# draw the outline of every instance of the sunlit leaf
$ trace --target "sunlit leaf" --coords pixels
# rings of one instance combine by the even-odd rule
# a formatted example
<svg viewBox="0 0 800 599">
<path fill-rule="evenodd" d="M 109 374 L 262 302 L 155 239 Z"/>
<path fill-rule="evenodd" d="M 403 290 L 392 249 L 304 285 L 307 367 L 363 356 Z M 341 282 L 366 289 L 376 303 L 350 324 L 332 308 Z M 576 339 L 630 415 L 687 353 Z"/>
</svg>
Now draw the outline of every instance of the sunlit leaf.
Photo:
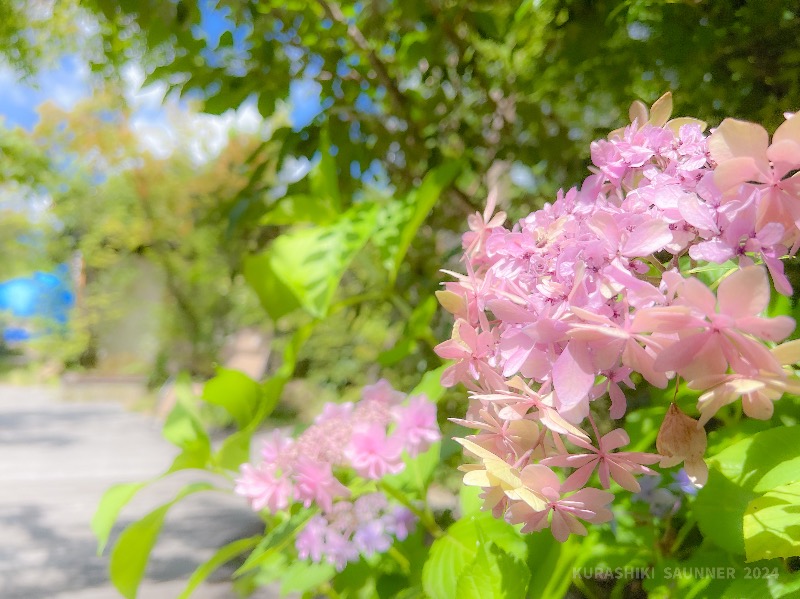
<svg viewBox="0 0 800 599">
<path fill-rule="evenodd" d="M 144 574 L 150 554 L 160 533 L 165 518 L 170 508 L 176 503 L 188 495 L 202 491 L 216 488 L 208 483 L 196 483 L 184 487 L 173 500 L 152 511 L 141 519 L 129 525 L 120 535 L 111 553 L 109 569 L 110 578 L 116 589 L 127 599 L 136 599 L 139 586 Z"/>
</svg>

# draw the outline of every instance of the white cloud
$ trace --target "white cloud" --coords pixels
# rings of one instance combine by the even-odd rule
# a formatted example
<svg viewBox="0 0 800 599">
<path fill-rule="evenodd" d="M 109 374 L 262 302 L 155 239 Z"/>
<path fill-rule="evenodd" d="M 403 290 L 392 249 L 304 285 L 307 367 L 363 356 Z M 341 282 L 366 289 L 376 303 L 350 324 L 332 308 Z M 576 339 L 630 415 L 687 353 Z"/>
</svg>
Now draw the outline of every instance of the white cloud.
<svg viewBox="0 0 800 599">
<path fill-rule="evenodd" d="M 162 158 L 179 149 L 185 150 L 196 163 L 204 163 L 218 156 L 226 146 L 232 133 L 261 134 L 266 137 L 270 131 L 268 124 L 261 116 L 254 101 L 246 102 L 236 110 L 229 110 L 221 115 L 212 115 L 190 111 L 186 103 L 168 94 L 166 85 L 160 82 L 142 88 L 146 76 L 140 66 L 131 64 L 123 71 L 123 78 L 126 83 L 125 97 L 134 112 L 132 127 L 143 148 Z"/>
</svg>

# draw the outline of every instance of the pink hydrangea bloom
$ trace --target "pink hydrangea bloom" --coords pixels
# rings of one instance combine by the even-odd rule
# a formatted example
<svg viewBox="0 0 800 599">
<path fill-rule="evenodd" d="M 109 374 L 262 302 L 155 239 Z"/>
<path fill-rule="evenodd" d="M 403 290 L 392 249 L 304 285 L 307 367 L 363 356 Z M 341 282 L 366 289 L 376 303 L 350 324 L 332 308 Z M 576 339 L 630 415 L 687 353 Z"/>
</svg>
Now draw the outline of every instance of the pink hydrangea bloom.
<svg viewBox="0 0 800 599">
<path fill-rule="evenodd" d="M 435 405 L 422 395 L 409 398 L 393 389 L 386 380 L 365 388 L 362 399 L 357 403 L 326 404 L 312 425 L 295 438 L 280 430 L 271 431 L 262 442 L 260 463 L 242 465 L 240 477 L 236 481 L 235 491 L 249 500 L 253 509 L 274 512 L 286 509 L 296 500 L 308 508 L 319 507 L 324 517 L 313 519 L 298 540 L 298 553 L 317 562 L 324 557 L 340 568 L 362 554 L 385 550 L 393 538 L 405 538 L 412 526 L 412 517 L 400 510 L 388 511 L 386 498 L 380 493 L 359 497 L 353 509 L 347 499 L 352 492 L 336 477 L 339 472 L 349 469 L 351 481 L 354 474 L 372 480 L 402 471 L 406 466 L 402 458 L 404 452 L 415 455 L 440 438 Z M 372 519 L 380 519 L 380 526 L 373 524 L 359 528 Z"/>
<path fill-rule="evenodd" d="M 379 479 L 388 474 L 394 474 L 400 472 L 404 467 L 401 457 L 403 448 L 402 441 L 394 436 L 387 436 L 385 428 L 374 425 L 362 425 L 353 430 L 349 443 L 345 451 L 345 455 L 351 466 L 359 475 L 369 479 Z"/>
<path fill-rule="evenodd" d="M 388 504 L 384 495 L 376 492 L 359 497 L 356 501 L 339 501 L 327 514 L 314 516 L 298 534 L 295 540 L 295 546 L 301 559 L 309 559 L 316 563 L 326 561 L 341 571 L 347 564 L 358 560 L 360 555 L 367 557 L 375 553 L 383 553 L 389 549 L 395 538 L 402 539 L 413 529 L 415 518 L 407 509 Z"/>
<path fill-rule="evenodd" d="M 402 402 L 405 398 L 404 394 L 392 388 L 391 384 L 385 379 L 381 379 L 373 385 L 368 385 L 363 388 L 362 395 L 364 401 L 382 403 L 390 405 L 394 405 Z"/>
<path fill-rule="evenodd" d="M 425 451 L 434 443 L 440 440 L 441 436 L 436 417 L 436 405 L 428 401 L 425 396 L 410 397 L 407 405 L 395 407 L 394 414 L 396 425 L 394 435 L 401 441 L 411 457 Z"/>
<path fill-rule="evenodd" d="M 235 492 L 249 500 L 253 509 L 257 511 L 265 509 L 273 513 L 287 508 L 292 499 L 293 489 L 291 481 L 279 472 L 274 464 L 264 462 L 255 467 L 245 463 L 241 467 L 241 475 L 236 480 Z"/>
<path fill-rule="evenodd" d="M 513 503 L 509 511 L 509 521 L 513 524 L 523 524 L 522 532 L 529 532 L 541 530 L 549 525 L 554 537 L 561 542 L 566 541 L 570 534 L 585 536 L 588 532 L 579 519 L 594 523 L 608 522 L 613 516 L 607 506 L 615 497 L 611 493 L 592 488 L 583 489 L 567 496 L 562 496 L 561 483 L 556 474 L 545 465 L 529 465 L 521 473 L 521 480 L 525 486 L 544 499 L 546 506 L 541 510 L 536 510 L 524 502 Z"/>
<path fill-rule="evenodd" d="M 769 276 L 780 293 L 792 294 L 782 261 L 800 248 L 800 120 L 790 114 L 771 140 L 760 126 L 727 119 L 709 137 L 702 122 L 689 118 L 669 120 L 672 99 L 667 93 L 648 111 L 641 102 L 631 107 L 632 124 L 591 145 L 592 173 L 581 185 L 558 193 L 555 199 L 511 226 L 491 217 L 498 203 L 495 194 L 488 200 L 486 213 L 469 218 L 469 231 L 462 237 L 464 274 L 449 272 L 454 278 L 437 297 L 455 319 L 451 337 L 434 350 L 450 362 L 441 379 L 444 386 L 463 384 L 471 394 L 468 416 L 454 421 L 479 432 L 459 440 L 480 463 L 465 465 L 465 484 L 481 487 L 485 508 L 535 530 L 550 525 L 559 540 L 585 530 L 577 519 L 605 521 L 608 494 L 585 487 L 597 469 L 601 487 L 608 488 L 612 479 L 633 493 L 642 488 L 636 476 L 651 474 L 650 463 L 670 467 L 683 461 L 694 485 L 704 482 L 705 423 L 724 405 L 741 398 L 746 416 L 769 418 L 775 400 L 800 388 L 800 380 L 791 365 L 800 359 L 800 344 L 774 347 L 795 329 L 794 319 L 764 317 L 770 298 Z M 621 428 L 601 436 L 590 415 L 605 412 L 609 419 L 624 419 L 628 408 L 625 392 L 639 377 L 662 389 L 671 381 L 697 391 L 701 422 L 666 407 L 658 454 L 617 451 L 629 441 Z M 702 260 L 729 270 L 711 286 L 693 274 L 709 270 Z M 568 477 L 562 486 L 550 467 L 567 469 Z M 569 453 L 564 442 L 568 440 L 582 453 Z"/>
<path fill-rule="evenodd" d="M 295 495 L 297 500 L 302 501 L 307 508 L 315 501 L 324 511 L 330 511 L 335 498 L 348 496 L 351 492 L 340 482 L 333 475 L 330 463 L 319 462 L 301 455 L 294 467 Z"/>
<path fill-rule="evenodd" d="M 685 378 L 693 379 L 702 374 L 724 374 L 729 367 L 738 372 L 747 372 L 752 369 L 779 372 L 780 367 L 769 352 L 759 340 L 782 341 L 794 330 L 795 321 L 787 316 L 765 318 L 760 315 L 769 303 L 769 285 L 764 268 L 755 265 L 736 271 L 721 282 L 716 298 L 705 285 L 696 279 L 686 279 L 678 290 L 678 298 L 671 308 L 683 314 L 681 307 L 688 307 L 691 311 L 691 318 L 687 320 L 676 341 L 662 350 L 655 363 L 655 368 L 662 371 L 675 371 Z"/>
<path fill-rule="evenodd" d="M 261 452 L 261 456 L 264 461 L 268 463 L 277 463 L 282 455 L 289 451 L 294 444 L 294 440 L 284 431 L 276 428 L 262 443 Z"/>
<path fill-rule="evenodd" d="M 642 489 L 632 473 L 653 475 L 657 474 L 644 465 L 661 461 L 660 455 L 637 452 L 620 452 L 614 451 L 630 443 L 629 435 L 622 429 L 616 429 L 601 437 L 597 447 L 580 438 L 570 437 L 572 443 L 592 453 L 585 454 L 561 454 L 542 459 L 540 463 L 549 466 L 575 468 L 574 472 L 570 475 L 561 487 L 562 492 L 573 491 L 584 487 L 592 473 L 597 468 L 602 487 L 607 490 L 610 485 L 609 478 L 613 478 L 623 488 L 636 494 Z"/>
</svg>

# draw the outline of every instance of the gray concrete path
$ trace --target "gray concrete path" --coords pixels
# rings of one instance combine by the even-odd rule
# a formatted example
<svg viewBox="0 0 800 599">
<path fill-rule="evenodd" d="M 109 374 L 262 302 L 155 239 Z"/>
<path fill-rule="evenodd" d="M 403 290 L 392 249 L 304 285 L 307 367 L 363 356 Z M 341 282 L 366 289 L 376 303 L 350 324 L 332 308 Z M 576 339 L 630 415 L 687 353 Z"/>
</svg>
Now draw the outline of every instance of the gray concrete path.
<svg viewBox="0 0 800 599">
<path fill-rule="evenodd" d="M 96 543 L 88 524 L 104 491 L 114 483 L 146 480 L 166 470 L 177 450 L 162 439 L 158 423 L 151 417 L 129 412 L 113 401 L 84 403 L 61 400 L 59 389 L 0 386 L 0 599 L 113 599 L 119 596 L 107 578 L 108 558 L 95 556 Z M 259 532 L 259 520 L 239 498 L 221 493 L 197 493 L 170 511 L 139 594 L 139 599 L 175 599 L 191 572 L 223 543 Z M 185 483 L 203 479 L 203 473 L 186 472 L 142 492 L 122 513 L 123 526 L 171 498 Z M 214 582 L 206 583 L 192 595 L 197 599 L 220 599 L 237 597 L 223 575 Z"/>
</svg>

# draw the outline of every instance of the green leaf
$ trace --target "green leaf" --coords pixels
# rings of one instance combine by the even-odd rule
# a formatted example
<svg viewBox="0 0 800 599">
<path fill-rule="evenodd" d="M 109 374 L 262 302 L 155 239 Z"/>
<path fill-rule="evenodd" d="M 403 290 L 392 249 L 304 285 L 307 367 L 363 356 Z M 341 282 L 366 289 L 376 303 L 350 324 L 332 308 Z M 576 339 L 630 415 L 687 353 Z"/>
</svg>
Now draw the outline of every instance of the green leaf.
<svg viewBox="0 0 800 599">
<path fill-rule="evenodd" d="M 383 367 L 389 367 L 393 366 L 414 352 L 417 347 L 417 340 L 405 337 L 401 337 L 391 349 L 380 352 L 377 358 L 378 363 Z"/>
<path fill-rule="evenodd" d="M 178 599 L 187 599 L 201 582 L 202 583 L 210 574 L 218 568 L 227 563 L 239 555 L 250 550 L 258 544 L 262 537 L 260 535 L 234 541 L 225 545 L 216 551 L 212 557 L 202 564 L 193 572 Z"/>
<path fill-rule="evenodd" d="M 480 512 L 483 501 L 480 496 L 483 490 L 478 487 L 464 485 L 462 484 L 459 489 L 459 508 L 462 517 Z"/>
<path fill-rule="evenodd" d="M 298 593 L 304 593 L 315 589 L 323 583 L 331 579 L 336 573 L 336 569 L 332 565 L 325 563 L 319 563 L 317 564 L 306 561 L 296 560 L 284 571 L 281 577 L 281 594 Z"/>
<path fill-rule="evenodd" d="M 493 544 L 480 544 L 476 557 L 459 578 L 457 584 L 456 596 L 462 599 L 484 599 L 488 598 L 521 599 L 525 597 L 531 573 L 524 562 L 506 553 Z"/>
<path fill-rule="evenodd" d="M 191 388 L 191 381 L 186 373 L 182 373 L 177 379 L 175 385 L 176 403 L 166 419 L 162 432 L 164 438 L 179 448 L 183 448 L 193 445 L 200 438 L 207 437 L 193 404 L 194 398 Z"/>
<path fill-rule="evenodd" d="M 248 557 L 244 564 L 235 572 L 234 576 L 239 576 L 259 567 L 270 560 L 273 555 L 282 551 L 305 526 L 312 517 L 316 514 L 316 510 L 306 509 L 301 509 L 298 513 L 288 518 L 270 530 Z"/>
<path fill-rule="evenodd" d="M 572 570 L 581 563 L 581 556 L 586 554 L 586 540 L 577 540 L 573 535 L 564 543 L 558 542 L 549 530 L 532 533 L 525 536 L 528 552 L 527 564 L 532 575 L 528 587 L 536 590 L 541 597 L 565 597 L 572 582 Z"/>
<path fill-rule="evenodd" d="M 378 249 L 382 267 L 394 278 L 395 260 L 398 244 L 402 230 L 410 220 L 414 212 L 414 206 L 412 202 L 415 196 L 411 194 L 405 197 L 385 201 L 376 215 L 376 228 L 370 242 Z"/>
<path fill-rule="evenodd" d="M 704 536 L 712 541 L 721 548 L 725 548 L 734 553 L 744 554 L 744 544 L 742 518 L 750 500 L 756 497 L 756 493 L 738 486 L 723 475 L 717 470 L 711 468 L 708 480 L 704 488 L 700 491 L 694 504 L 694 509 L 698 522 L 699 527 Z"/>
<path fill-rule="evenodd" d="M 412 458 L 404 454 L 405 469 L 398 474 L 385 476 L 384 480 L 393 487 L 413 492 L 416 498 L 423 499 L 426 495 L 428 486 L 440 461 L 441 443 L 437 441 L 428 450 Z"/>
<path fill-rule="evenodd" d="M 196 483 L 184 487 L 173 500 L 152 511 L 141 519 L 131 524 L 123 531 L 115 544 L 111 554 L 109 569 L 111 581 L 120 593 L 127 599 L 136 599 L 140 583 L 144 575 L 149 556 L 160 532 L 167 512 L 174 504 L 190 494 L 216 488 L 208 483 Z"/>
<path fill-rule="evenodd" d="M 419 187 L 413 194 L 410 201 L 413 206 L 413 212 L 400 230 L 398 239 L 393 252 L 394 256 L 392 269 L 390 273 L 390 280 L 394 282 L 408 250 L 419 229 L 431 211 L 443 192 L 454 180 L 463 167 L 460 161 L 446 163 L 429 171 L 423 179 Z"/>
<path fill-rule="evenodd" d="M 422 599 L 422 591 L 419 587 L 415 588 L 410 584 L 408 577 L 395 573 L 385 574 L 378 577 L 376 581 L 375 588 L 378 599 L 409 599 L 413 598 Z"/>
<path fill-rule="evenodd" d="M 767 490 L 775 486 L 800 479 L 800 427 L 778 427 L 761 432 L 735 444 L 707 460 L 711 466 L 716 468 L 731 481 L 744 488 L 752 489 L 757 492 Z"/>
<path fill-rule="evenodd" d="M 383 366 L 392 366 L 410 354 L 416 349 L 418 340 L 424 340 L 435 341 L 431 333 L 430 322 L 439 307 L 435 297 L 430 296 L 416 306 L 409 317 L 404 328 L 402 335 L 393 348 L 379 354 L 378 361 Z"/>
<path fill-rule="evenodd" d="M 330 137 L 326 127 L 321 131 L 319 148 L 320 156 L 319 162 L 309 174 L 309 181 L 312 196 L 323 199 L 335 213 L 341 212 L 342 206 L 341 197 L 339 189 L 339 179 L 335 160 L 331 150 Z"/>
<path fill-rule="evenodd" d="M 743 520 L 745 552 L 747 562 L 778 557 L 800 556 L 800 481 L 791 484 L 779 486 L 748 503 Z"/>
<path fill-rule="evenodd" d="M 248 426 L 256 413 L 262 395 L 260 385 L 242 372 L 235 370 L 219 368 L 215 377 L 207 381 L 203 389 L 202 399 L 208 403 L 223 407 L 236 422 L 238 427 L 242 429 Z"/>
<path fill-rule="evenodd" d="M 438 402 L 444 394 L 445 389 L 441 384 L 441 378 L 442 374 L 449 365 L 445 364 L 434 370 L 429 371 L 424 374 L 419 384 L 409 392 L 409 396 L 412 396 L 424 394 L 430 402 Z"/>
<path fill-rule="evenodd" d="M 170 412 L 162 429 L 162 433 L 165 438 L 183 451 L 175 458 L 167 473 L 173 472 L 184 469 L 204 468 L 210 459 L 211 453 L 211 447 L 210 440 L 194 408 L 194 400 L 188 376 L 181 375 L 176 382 L 176 404 Z"/>
<path fill-rule="evenodd" d="M 743 520 L 749 504 L 761 494 L 775 487 L 800 480 L 800 438 L 797 427 L 779 427 L 758 433 L 733 445 L 708 459 L 710 470 L 708 482 L 699 493 L 694 505 L 700 531 L 721 548 L 740 554 L 745 553 L 745 546 Z"/>
<path fill-rule="evenodd" d="M 214 455 L 214 461 L 219 467 L 233 471 L 238 471 L 241 464 L 250 460 L 250 446 L 253 432 L 249 429 L 246 430 L 238 431 L 226 437 Z"/>
<path fill-rule="evenodd" d="M 267 252 L 256 255 L 246 256 L 243 261 L 243 272 L 246 282 L 256 293 L 262 306 L 273 321 L 293 312 L 300 307 L 300 303 L 292 291 L 275 273 L 271 264 L 272 258 Z"/>
<path fill-rule="evenodd" d="M 264 225 L 280 225 L 284 226 L 304 223 L 323 224 L 328 224 L 334 221 L 338 215 L 330 201 L 317 196 L 300 194 L 295 194 L 290 196 L 286 196 L 277 201 L 272 209 L 260 219 L 259 224 Z"/>
<path fill-rule="evenodd" d="M 263 397 L 258 410 L 249 427 L 250 432 L 255 431 L 258 427 L 273 411 L 279 402 L 283 389 L 288 381 L 292 378 L 296 366 L 298 353 L 309 338 L 317 323 L 313 321 L 299 328 L 293 333 L 282 354 L 282 363 L 273 376 L 261 383 Z"/>
<path fill-rule="evenodd" d="M 138 483 L 125 483 L 112 486 L 104 494 L 92 519 L 91 528 L 98 540 L 97 554 L 101 556 L 107 544 L 108 538 L 121 510 L 136 494 L 140 490 L 149 483 L 143 482 Z"/>
<path fill-rule="evenodd" d="M 313 316 L 321 318 L 326 316 L 339 282 L 355 256 L 365 244 L 374 228 L 375 220 L 375 206 L 359 206 L 347 212 L 336 222 L 328 226 L 317 226 L 293 230 L 280 235 L 265 252 L 268 268 L 264 268 L 264 259 L 258 262 L 262 269 L 261 276 L 272 277 L 279 281 L 261 282 L 260 298 L 274 319 L 274 314 L 286 314 L 292 303 L 283 297 L 287 290 L 292 294 L 296 303 Z M 281 293 L 276 310 L 269 307 L 270 300 L 263 295 L 269 291 Z"/>
<path fill-rule="evenodd" d="M 767 567 L 754 566 L 750 573 L 758 572 L 758 577 L 752 576 L 748 578 L 739 575 L 722 595 L 722 599 L 761 598 L 784 599 L 794 599 L 800 595 L 800 578 L 797 574 L 784 571 L 783 566 L 773 566 L 774 562 Z"/>
<path fill-rule="evenodd" d="M 493 542 L 508 554 L 524 562 L 527 557 L 527 546 L 519 533 L 509 524 L 504 521 L 496 519 L 490 514 L 479 513 L 464 518 L 451 525 L 446 534 L 434 542 L 422 573 L 423 588 L 428 596 L 434 599 L 447 599 L 458 596 L 457 591 L 458 580 L 477 556 L 481 545 L 480 539 L 485 537 Z"/>
</svg>

